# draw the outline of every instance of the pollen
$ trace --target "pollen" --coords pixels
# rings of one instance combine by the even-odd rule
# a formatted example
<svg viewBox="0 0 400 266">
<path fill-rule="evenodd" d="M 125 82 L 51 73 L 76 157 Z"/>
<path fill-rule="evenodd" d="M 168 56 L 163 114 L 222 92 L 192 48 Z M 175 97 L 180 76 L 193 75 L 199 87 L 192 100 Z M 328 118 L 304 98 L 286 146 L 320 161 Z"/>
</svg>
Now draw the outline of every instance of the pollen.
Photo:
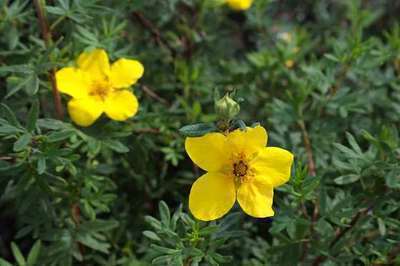
<svg viewBox="0 0 400 266">
<path fill-rule="evenodd" d="M 247 164 L 246 164 L 241 160 L 236 163 L 233 164 L 233 172 L 234 176 L 238 177 L 242 177 L 246 176 L 248 168 Z"/>
<path fill-rule="evenodd" d="M 89 93 L 90 96 L 100 97 L 99 98 L 104 101 L 105 99 L 108 95 L 110 91 L 109 85 L 108 87 L 107 84 L 99 83 L 94 83 Z"/>
</svg>

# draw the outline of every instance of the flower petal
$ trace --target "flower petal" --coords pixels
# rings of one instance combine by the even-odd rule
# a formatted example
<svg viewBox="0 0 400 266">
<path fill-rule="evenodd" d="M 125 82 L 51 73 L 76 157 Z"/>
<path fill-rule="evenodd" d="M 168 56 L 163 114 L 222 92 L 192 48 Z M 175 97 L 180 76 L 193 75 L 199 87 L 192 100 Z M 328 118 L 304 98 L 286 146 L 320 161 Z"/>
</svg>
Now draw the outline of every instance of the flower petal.
<svg viewBox="0 0 400 266">
<path fill-rule="evenodd" d="M 113 63 L 111 67 L 110 78 L 111 83 L 114 88 L 125 88 L 130 86 L 134 84 L 143 75 L 144 71 L 144 67 L 139 61 L 122 58 Z"/>
<path fill-rule="evenodd" d="M 227 0 L 227 2 L 228 6 L 234 10 L 240 11 L 241 10 L 245 10 L 249 9 L 253 1 L 254 0 Z"/>
<path fill-rule="evenodd" d="M 55 76 L 58 90 L 62 93 L 67 94 L 75 98 L 80 98 L 87 97 L 90 84 L 90 82 L 88 78 L 84 72 L 76 68 L 70 67 L 65 67 L 56 72 Z"/>
<path fill-rule="evenodd" d="M 289 180 L 291 173 L 291 168 L 293 161 L 293 154 L 286 150 L 280 148 L 274 147 L 268 147 L 263 149 L 262 149 L 252 163 L 252 166 L 257 174 L 262 175 L 268 177 L 268 182 L 274 187 L 279 186 L 285 183 Z"/>
<path fill-rule="evenodd" d="M 244 212 L 251 216 L 259 218 L 269 217 L 274 215 L 274 212 L 272 208 L 273 196 L 273 188 L 263 177 L 259 176 L 255 176 L 253 179 L 243 183 L 239 187 L 237 193 L 237 199 L 240 205 Z"/>
<path fill-rule="evenodd" d="M 105 101 L 105 112 L 109 118 L 119 121 L 123 121 L 135 115 L 138 109 L 139 104 L 137 99 L 134 94 L 130 91 L 126 90 L 116 90 L 107 97 Z"/>
<path fill-rule="evenodd" d="M 88 52 L 84 52 L 78 57 L 77 63 L 80 69 L 90 74 L 92 80 L 102 80 L 109 76 L 110 70 L 109 60 L 106 51 L 102 49 L 95 49 Z"/>
<path fill-rule="evenodd" d="M 223 134 L 219 133 L 207 133 L 206 135 L 199 137 L 190 137 L 186 138 L 185 145 L 186 151 L 193 162 L 197 165 L 204 170 L 209 171 L 216 171 L 220 170 L 229 163 L 230 153 L 227 149 L 226 143 L 226 138 Z"/>
<path fill-rule="evenodd" d="M 195 181 L 191 189 L 189 199 L 189 207 L 193 215 L 199 220 L 208 221 L 217 219 L 223 216 L 231 209 L 235 202 L 236 197 L 234 181 L 231 177 L 218 173 L 206 173 Z"/>
<path fill-rule="evenodd" d="M 80 99 L 71 99 L 68 103 L 68 111 L 71 118 L 77 125 L 84 127 L 90 126 L 99 118 L 103 111 L 103 104 L 101 101 L 97 101 L 92 98 L 84 98 Z"/>
<path fill-rule="evenodd" d="M 247 130 L 243 130 L 239 129 L 235 130 L 228 135 L 227 138 L 230 145 L 229 146 L 234 150 L 240 153 L 242 152 L 246 154 L 246 155 L 250 155 L 256 152 L 261 148 L 265 147 L 267 143 L 267 132 L 262 126 L 257 126 L 253 128 L 247 126 Z"/>
</svg>

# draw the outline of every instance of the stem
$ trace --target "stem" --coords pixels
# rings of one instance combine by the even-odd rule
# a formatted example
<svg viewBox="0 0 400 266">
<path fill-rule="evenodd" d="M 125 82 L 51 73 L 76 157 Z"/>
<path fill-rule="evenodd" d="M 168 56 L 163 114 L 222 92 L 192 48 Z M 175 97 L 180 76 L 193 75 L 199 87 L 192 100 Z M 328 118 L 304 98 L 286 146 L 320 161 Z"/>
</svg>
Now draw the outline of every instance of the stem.
<svg viewBox="0 0 400 266">
<path fill-rule="evenodd" d="M 150 21 L 141 13 L 137 11 L 133 11 L 135 12 L 132 12 L 133 16 L 140 22 L 140 24 L 150 31 L 153 36 L 158 44 L 165 47 L 169 50 L 173 57 L 175 57 L 176 53 L 175 49 L 170 45 L 166 39 L 162 36 L 160 32 L 154 24 Z"/>
<path fill-rule="evenodd" d="M 303 120 L 302 120 L 298 122 L 298 124 L 301 130 L 303 137 L 304 144 L 306 151 L 308 162 L 308 169 L 309 173 L 311 176 L 315 176 L 316 174 L 316 170 L 313 154 L 312 148 L 310 140 L 309 135 L 305 126 L 305 124 Z"/>
<path fill-rule="evenodd" d="M 146 94 L 150 97 L 154 99 L 167 106 L 169 105 L 168 101 L 160 96 L 154 91 L 147 86 L 145 85 L 141 86 L 141 87 Z"/>
<path fill-rule="evenodd" d="M 47 19 L 45 13 L 44 8 L 45 4 L 45 0 L 32 0 L 35 7 L 39 24 L 44 42 L 47 48 L 49 48 L 52 42 L 52 36 Z M 61 102 L 61 98 L 57 86 L 55 76 L 56 69 L 52 68 L 48 74 L 52 89 L 53 96 L 57 117 L 59 120 L 63 120 L 63 111 Z"/>
<path fill-rule="evenodd" d="M 368 210 L 371 208 L 364 208 L 357 212 L 357 213 L 352 219 L 348 227 L 340 229 L 337 233 L 336 236 L 329 245 L 329 247 L 330 249 L 334 247 L 337 242 L 348 232 L 355 226 L 359 219 L 368 213 Z M 319 265 L 327 259 L 327 257 L 323 255 L 319 255 L 321 256 L 316 257 L 313 263 L 312 264 L 313 266 L 317 266 Z"/>
</svg>

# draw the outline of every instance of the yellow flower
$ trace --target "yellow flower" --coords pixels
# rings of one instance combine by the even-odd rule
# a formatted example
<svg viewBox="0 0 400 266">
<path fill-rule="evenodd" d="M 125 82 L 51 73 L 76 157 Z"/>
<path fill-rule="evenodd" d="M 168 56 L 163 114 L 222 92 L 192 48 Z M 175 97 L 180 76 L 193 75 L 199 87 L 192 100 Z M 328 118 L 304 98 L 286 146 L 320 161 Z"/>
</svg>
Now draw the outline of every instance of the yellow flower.
<svg viewBox="0 0 400 266">
<path fill-rule="evenodd" d="M 252 4 L 253 0 L 226 0 L 227 5 L 232 9 L 238 11 L 246 10 L 250 8 Z"/>
<path fill-rule="evenodd" d="M 125 120 L 135 115 L 138 109 L 138 102 L 136 97 L 131 91 L 124 89 L 134 84 L 143 75 L 144 69 L 142 65 L 139 61 L 122 58 L 116 61 L 110 66 L 107 54 L 103 49 L 95 49 L 89 52 L 85 52 L 80 55 L 77 61 L 77 67 L 66 67 L 56 72 L 56 79 L 58 90 L 63 93 L 70 95 L 72 98 L 68 103 L 68 111 L 71 118 L 75 123 L 81 126 L 90 126 L 100 117 L 103 112 L 111 119 L 121 121 Z"/>
<path fill-rule="evenodd" d="M 294 61 L 290 59 L 289 59 L 285 61 L 285 66 L 288 68 L 292 68 L 294 65 Z"/>
<path fill-rule="evenodd" d="M 226 135 L 219 133 L 209 133 L 201 137 L 188 137 L 185 142 L 185 148 L 192 161 L 207 172 L 195 181 L 191 189 L 189 199 L 189 207 L 193 215 L 199 220 L 208 221 L 218 219 L 227 213 L 233 206 L 236 199 L 245 213 L 254 217 L 267 217 L 275 215 L 272 208 L 273 194 L 273 188 L 283 184 L 289 180 L 294 155 L 283 149 L 275 147 L 265 147 L 267 143 L 267 133 L 263 127 L 259 126 L 244 131 L 239 129 L 231 132 Z"/>
</svg>

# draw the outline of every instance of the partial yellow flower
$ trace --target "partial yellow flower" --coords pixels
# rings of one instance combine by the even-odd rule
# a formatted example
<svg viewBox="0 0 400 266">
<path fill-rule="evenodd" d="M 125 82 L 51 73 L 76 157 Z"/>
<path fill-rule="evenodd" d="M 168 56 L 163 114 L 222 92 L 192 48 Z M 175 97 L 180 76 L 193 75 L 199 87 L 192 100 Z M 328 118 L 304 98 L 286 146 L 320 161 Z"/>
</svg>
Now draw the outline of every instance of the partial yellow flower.
<svg viewBox="0 0 400 266">
<path fill-rule="evenodd" d="M 121 121 L 125 120 L 135 115 L 138 109 L 138 103 L 137 99 L 133 93 L 126 89 L 137 82 L 138 79 L 143 76 L 144 69 L 142 65 L 139 61 L 122 58 L 116 61 L 110 66 L 107 54 L 104 49 L 95 49 L 91 51 L 82 53 L 77 60 L 77 67 L 66 67 L 56 72 L 56 79 L 58 90 L 63 93 L 70 95 L 72 98 L 68 103 L 68 111 L 71 118 L 76 124 L 84 127 L 92 125 L 101 115 L 104 112 L 110 119 Z"/>
<path fill-rule="evenodd" d="M 263 127 L 258 126 L 244 131 L 238 129 L 225 135 L 221 133 L 209 133 L 201 137 L 188 137 L 185 142 L 185 149 L 194 163 L 207 172 L 195 181 L 191 189 L 189 199 L 189 207 L 193 215 L 199 220 L 208 221 L 218 219 L 227 213 L 233 206 L 236 199 L 244 212 L 253 217 L 269 217 L 275 215 L 272 208 L 273 196 L 273 188 L 281 185 L 288 181 L 290 177 L 293 155 L 288 151 L 275 147 L 265 147 L 267 143 L 267 132 Z"/>
<path fill-rule="evenodd" d="M 241 11 L 249 9 L 251 7 L 253 0 L 226 0 L 226 4 L 232 9 L 237 11 Z"/>
<path fill-rule="evenodd" d="M 292 68 L 294 66 L 295 62 L 293 60 L 289 59 L 285 61 L 285 66 L 288 68 Z"/>
</svg>

